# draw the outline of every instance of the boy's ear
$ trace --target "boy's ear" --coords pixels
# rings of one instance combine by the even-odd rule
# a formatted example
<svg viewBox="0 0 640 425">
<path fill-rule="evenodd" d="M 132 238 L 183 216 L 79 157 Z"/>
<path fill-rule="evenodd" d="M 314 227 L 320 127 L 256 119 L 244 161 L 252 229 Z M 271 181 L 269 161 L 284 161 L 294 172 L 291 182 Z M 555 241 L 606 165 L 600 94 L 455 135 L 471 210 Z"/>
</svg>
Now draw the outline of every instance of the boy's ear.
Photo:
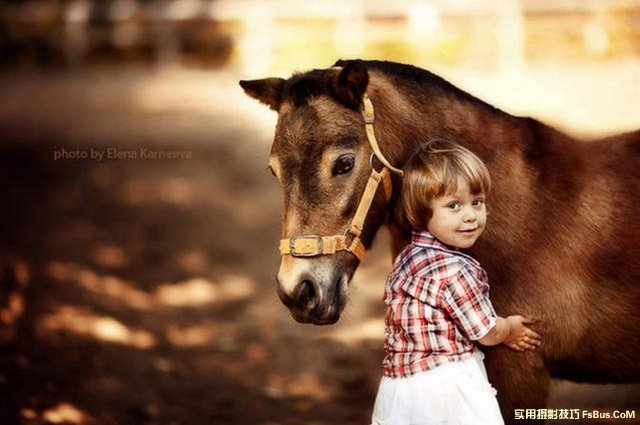
<svg viewBox="0 0 640 425">
<path fill-rule="evenodd" d="M 358 110 L 360 106 L 369 81 L 369 77 L 368 72 L 363 62 L 359 60 L 353 60 L 345 62 L 337 62 L 343 66 L 342 70 L 336 75 L 331 78 L 329 82 L 329 89 L 334 98 L 344 105 L 351 109 Z"/>
<path fill-rule="evenodd" d="M 282 101 L 282 94 L 286 80 L 279 78 L 264 78 L 266 79 L 254 80 L 241 80 L 239 83 L 244 90 L 246 94 L 269 106 L 273 110 L 278 111 Z"/>
</svg>

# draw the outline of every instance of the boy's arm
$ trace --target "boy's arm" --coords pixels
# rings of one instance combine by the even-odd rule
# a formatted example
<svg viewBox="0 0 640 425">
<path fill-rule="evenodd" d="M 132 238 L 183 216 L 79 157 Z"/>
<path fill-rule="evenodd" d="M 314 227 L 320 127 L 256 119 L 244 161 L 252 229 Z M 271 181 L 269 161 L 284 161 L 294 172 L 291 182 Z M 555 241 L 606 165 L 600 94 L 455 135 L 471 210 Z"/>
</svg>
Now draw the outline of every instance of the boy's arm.
<svg viewBox="0 0 640 425">
<path fill-rule="evenodd" d="M 443 308 L 453 320 L 458 327 L 463 330 L 470 339 L 485 345 L 496 345 L 502 343 L 517 351 L 523 351 L 529 349 L 533 349 L 540 344 L 540 335 L 524 325 L 534 322 L 522 316 L 511 316 L 504 318 L 497 316 L 488 296 L 488 287 L 483 287 L 487 283 L 480 280 L 466 267 L 462 267 L 455 276 L 445 283 L 440 301 Z"/>
<path fill-rule="evenodd" d="M 527 327 L 526 324 L 534 323 L 533 320 L 520 316 L 509 316 L 506 318 L 498 317 L 495 325 L 486 335 L 478 340 L 479 343 L 489 346 L 497 345 L 502 343 L 517 351 L 533 350 L 540 345 L 541 338 L 539 334 Z"/>
</svg>

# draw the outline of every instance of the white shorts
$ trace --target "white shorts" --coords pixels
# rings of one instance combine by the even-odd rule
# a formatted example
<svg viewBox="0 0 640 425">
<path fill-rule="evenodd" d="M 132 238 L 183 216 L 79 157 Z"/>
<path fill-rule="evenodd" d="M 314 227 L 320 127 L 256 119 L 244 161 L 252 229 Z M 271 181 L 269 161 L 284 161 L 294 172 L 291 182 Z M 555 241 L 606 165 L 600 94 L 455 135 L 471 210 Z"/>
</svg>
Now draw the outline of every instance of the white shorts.
<svg viewBox="0 0 640 425">
<path fill-rule="evenodd" d="M 392 378 L 384 376 L 381 380 L 372 416 L 372 425 L 504 425 L 496 397 L 496 391 L 489 383 L 482 360 L 482 353 L 477 353 L 471 358 L 463 361 L 447 363 L 429 371 L 421 372 L 406 378 Z"/>
</svg>

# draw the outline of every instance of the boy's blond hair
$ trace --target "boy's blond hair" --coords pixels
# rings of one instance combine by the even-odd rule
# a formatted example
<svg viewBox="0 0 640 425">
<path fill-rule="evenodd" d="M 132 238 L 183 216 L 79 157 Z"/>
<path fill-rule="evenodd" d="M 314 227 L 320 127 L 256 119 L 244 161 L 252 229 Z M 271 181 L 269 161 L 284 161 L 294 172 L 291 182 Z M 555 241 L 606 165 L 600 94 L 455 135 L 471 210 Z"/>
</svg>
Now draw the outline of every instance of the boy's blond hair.
<svg viewBox="0 0 640 425">
<path fill-rule="evenodd" d="M 408 228 L 415 231 L 427 231 L 427 225 L 432 216 L 430 205 L 432 199 L 447 195 L 452 195 L 457 191 L 458 179 L 461 178 L 468 183 L 472 194 L 486 194 L 490 191 L 491 181 L 487 167 L 477 156 L 467 149 L 455 143 L 443 140 L 435 140 L 424 145 L 415 152 L 405 165 L 400 198 L 396 212 L 399 223 Z"/>
</svg>

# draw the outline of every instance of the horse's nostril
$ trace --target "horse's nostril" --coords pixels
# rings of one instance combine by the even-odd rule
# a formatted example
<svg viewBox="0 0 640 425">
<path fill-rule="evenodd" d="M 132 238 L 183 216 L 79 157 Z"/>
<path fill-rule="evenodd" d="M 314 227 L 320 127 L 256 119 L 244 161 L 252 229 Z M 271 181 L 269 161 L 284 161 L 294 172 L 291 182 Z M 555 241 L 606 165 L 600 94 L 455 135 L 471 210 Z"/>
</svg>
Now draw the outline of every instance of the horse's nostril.
<svg viewBox="0 0 640 425">
<path fill-rule="evenodd" d="M 297 303 L 300 308 L 305 309 L 310 308 L 317 298 L 317 294 L 313 284 L 310 280 L 304 280 L 299 284 L 296 296 Z"/>
<path fill-rule="evenodd" d="M 283 304 L 288 308 L 289 308 L 293 307 L 294 303 L 292 299 L 279 287 L 278 286 L 277 293 L 277 294 Z"/>
</svg>

